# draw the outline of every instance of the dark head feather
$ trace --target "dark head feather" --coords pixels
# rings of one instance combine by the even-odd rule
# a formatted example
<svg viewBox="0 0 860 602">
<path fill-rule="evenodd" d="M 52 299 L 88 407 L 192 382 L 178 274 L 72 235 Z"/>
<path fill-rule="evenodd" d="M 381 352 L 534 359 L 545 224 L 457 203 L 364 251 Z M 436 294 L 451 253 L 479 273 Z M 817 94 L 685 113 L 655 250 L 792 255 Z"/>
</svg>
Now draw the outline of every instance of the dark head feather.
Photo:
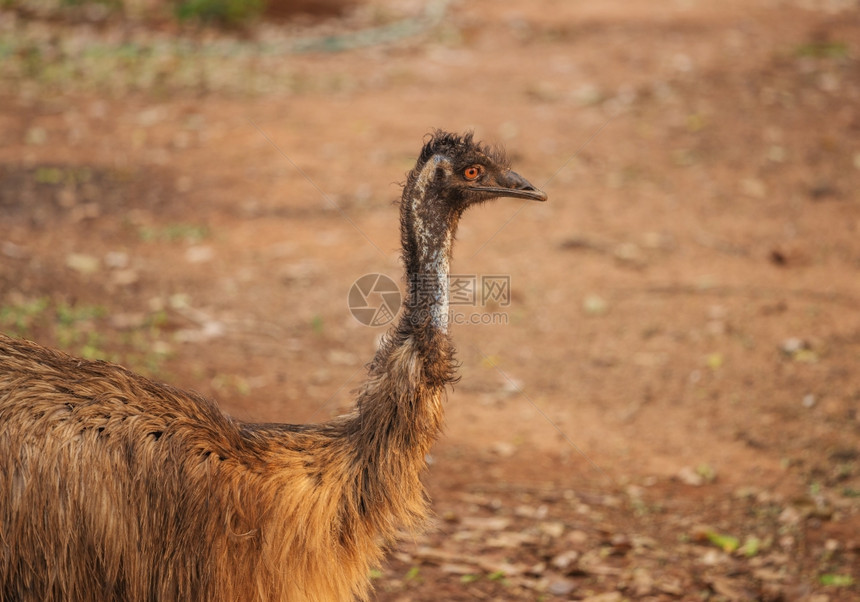
<svg viewBox="0 0 860 602">
<path fill-rule="evenodd" d="M 489 146 L 474 140 L 474 134 L 470 131 L 462 135 L 435 129 L 429 136 L 423 147 L 418 159 L 416 167 L 417 172 L 432 157 L 438 154 L 448 157 L 455 165 L 477 162 L 489 162 L 502 169 L 509 169 L 509 162 L 503 149 L 498 146 Z"/>
</svg>

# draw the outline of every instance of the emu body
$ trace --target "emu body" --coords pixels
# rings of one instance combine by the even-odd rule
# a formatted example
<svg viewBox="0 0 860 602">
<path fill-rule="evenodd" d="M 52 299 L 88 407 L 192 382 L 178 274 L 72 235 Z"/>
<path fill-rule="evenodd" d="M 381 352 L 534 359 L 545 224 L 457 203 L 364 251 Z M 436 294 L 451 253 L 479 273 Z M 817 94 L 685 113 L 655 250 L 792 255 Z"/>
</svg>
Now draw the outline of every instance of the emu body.
<svg viewBox="0 0 860 602">
<path fill-rule="evenodd" d="M 405 186 L 401 206 L 401 230 L 408 289 L 402 315 L 378 348 L 351 414 L 315 425 L 251 424 L 232 420 L 205 398 L 148 380 L 114 364 L 84 360 L 0 334 L 0 601 L 333 601 L 367 597 L 369 573 L 399 529 L 418 527 L 426 513 L 426 497 L 419 478 L 429 450 L 441 428 L 446 387 L 456 378 L 453 348 L 447 332 L 447 272 L 455 226 L 466 206 L 503 195 L 542 200 L 546 197 L 509 169 L 500 156 L 466 138 L 438 132 L 427 142 Z"/>
<path fill-rule="evenodd" d="M 26 342 L 1 337 L 0 342 L 0 419 L 5 427 L 0 434 L 0 489 L 7 497 L 0 506 L 0 598 L 8 600 L 347 600 L 381 556 L 379 537 L 391 536 L 400 524 L 415 524 L 425 510 L 415 465 L 427 451 L 441 416 L 439 399 L 414 398 L 397 400 L 424 414 L 423 441 L 413 441 L 412 449 L 384 449 L 404 442 L 381 438 L 375 445 L 356 447 L 363 426 L 356 416 L 310 426 L 239 424 L 223 414 L 208 400 L 152 382 L 114 365 L 79 360 Z M 405 346 L 386 365 L 386 376 L 372 380 L 363 391 L 372 398 L 392 375 L 407 383 L 420 363 Z"/>
</svg>

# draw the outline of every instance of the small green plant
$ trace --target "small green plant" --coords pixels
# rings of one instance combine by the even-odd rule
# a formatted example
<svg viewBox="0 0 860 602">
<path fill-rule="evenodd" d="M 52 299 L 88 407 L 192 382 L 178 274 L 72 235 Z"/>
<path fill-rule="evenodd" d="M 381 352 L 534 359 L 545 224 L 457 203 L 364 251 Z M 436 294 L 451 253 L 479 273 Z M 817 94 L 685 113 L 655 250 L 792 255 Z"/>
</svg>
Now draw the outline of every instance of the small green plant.
<svg viewBox="0 0 860 602">
<path fill-rule="evenodd" d="M 56 316 L 59 323 L 65 326 L 72 326 L 80 322 L 89 322 L 97 318 L 103 317 L 107 314 L 107 310 L 103 307 L 86 305 L 74 306 L 63 303 L 59 303 L 56 308 Z"/>
<path fill-rule="evenodd" d="M 138 371 L 144 372 L 153 377 L 164 375 L 164 365 L 169 356 L 169 353 L 155 352 L 145 353 L 141 359 L 133 362 Z"/>
<path fill-rule="evenodd" d="M 94 328 L 94 321 L 106 315 L 106 309 L 100 306 L 90 305 L 70 305 L 61 301 L 55 308 L 55 331 L 58 343 L 61 347 L 73 350 L 87 359 L 112 359 L 103 348 L 103 338 Z"/>
<path fill-rule="evenodd" d="M 748 558 L 751 558 L 759 554 L 762 547 L 762 541 L 754 536 L 748 536 L 745 540 L 743 544 L 737 551 Z"/>
<path fill-rule="evenodd" d="M 0 306 L 0 328 L 7 330 L 13 334 L 20 336 L 27 335 L 36 322 L 44 313 L 48 307 L 50 300 L 46 297 L 40 297 L 40 298 L 7 305 Z"/>
<path fill-rule="evenodd" d="M 717 533 L 718 532 L 709 531 L 705 534 L 708 541 L 714 545 L 720 548 L 727 553 L 732 553 L 738 549 L 740 544 L 739 540 L 735 537 L 730 535 Z"/>
<path fill-rule="evenodd" d="M 39 184 L 50 185 L 56 185 L 63 184 L 71 186 L 89 182 L 92 178 L 92 173 L 90 169 L 85 167 L 63 167 L 41 166 L 36 168 L 33 174 L 34 181 Z"/>
<path fill-rule="evenodd" d="M 80 346 L 80 355 L 86 359 L 95 360 L 105 360 L 114 361 L 117 359 L 102 348 L 102 337 L 96 332 L 90 332 L 86 334 L 85 341 Z"/>
<path fill-rule="evenodd" d="M 816 41 L 802 44 L 795 49 L 796 55 L 801 57 L 824 58 L 845 58 L 848 54 L 848 47 L 845 42 L 837 41 Z"/>
<path fill-rule="evenodd" d="M 122 8 L 122 0 L 61 0 L 60 4 L 64 6 L 68 6 L 72 7 L 88 5 L 101 5 L 109 9 L 113 9 L 118 10 Z"/>
<path fill-rule="evenodd" d="M 407 572 L 404 578 L 405 581 L 414 581 L 420 579 L 420 568 L 417 566 L 412 566 Z"/>
<path fill-rule="evenodd" d="M 181 21 L 195 19 L 206 22 L 213 22 L 225 25 L 235 26 L 253 20 L 261 14 L 265 7 L 264 0 L 182 0 L 176 4 L 175 15 Z"/>
<path fill-rule="evenodd" d="M 169 344 L 161 340 L 162 332 L 160 326 L 167 320 L 164 310 L 159 310 L 148 316 L 140 327 L 120 333 L 117 339 L 122 348 L 126 350 L 122 361 L 135 371 L 141 372 L 149 376 L 163 379 L 167 377 L 164 370 L 165 363 L 172 357 L 172 349 Z"/>
<path fill-rule="evenodd" d="M 507 585 L 506 575 L 504 571 L 499 570 L 491 573 L 487 575 L 487 579 L 494 582 L 498 582 L 504 585 Z"/>
<path fill-rule="evenodd" d="M 40 167 L 35 170 L 34 177 L 35 181 L 40 184 L 57 184 L 61 182 L 64 176 L 63 172 L 61 169 L 53 167 Z"/>
<path fill-rule="evenodd" d="M 849 587 L 855 584 L 854 578 L 849 575 L 837 574 L 821 574 L 819 580 L 822 585 L 838 587 Z"/>
<path fill-rule="evenodd" d="M 146 242 L 177 242 L 198 243 L 207 238 L 210 234 L 209 228 L 204 225 L 177 223 L 173 223 L 159 228 L 153 227 L 142 227 L 138 230 L 138 234 L 141 239 Z"/>
<path fill-rule="evenodd" d="M 251 386 L 245 378 L 239 375 L 227 374 L 218 374 L 212 380 L 212 386 L 225 394 L 237 394 L 241 396 L 247 396 L 251 391 Z"/>
</svg>

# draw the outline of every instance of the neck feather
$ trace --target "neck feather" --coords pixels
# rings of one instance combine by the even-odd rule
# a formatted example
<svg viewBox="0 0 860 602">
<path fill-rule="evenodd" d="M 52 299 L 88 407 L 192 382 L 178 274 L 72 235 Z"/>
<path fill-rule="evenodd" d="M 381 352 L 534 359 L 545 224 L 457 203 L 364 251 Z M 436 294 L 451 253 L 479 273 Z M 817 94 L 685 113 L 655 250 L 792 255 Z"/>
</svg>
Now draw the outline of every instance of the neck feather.
<svg viewBox="0 0 860 602">
<path fill-rule="evenodd" d="M 446 334 L 448 327 L 449 295 L 448 282 L 452 244 L 459 215 L 453 214 L 439 196 L 442 192 L 433 180 L 437 171 L 450 169 L 450 164 L 434 155 L 419 169 L 412 173 L 404 191 L 401 209 L 401 236 L 407 280 L 407 296 L 402 321 L 407 320 L 417 328 L 431 328 Z"/>
</svg>

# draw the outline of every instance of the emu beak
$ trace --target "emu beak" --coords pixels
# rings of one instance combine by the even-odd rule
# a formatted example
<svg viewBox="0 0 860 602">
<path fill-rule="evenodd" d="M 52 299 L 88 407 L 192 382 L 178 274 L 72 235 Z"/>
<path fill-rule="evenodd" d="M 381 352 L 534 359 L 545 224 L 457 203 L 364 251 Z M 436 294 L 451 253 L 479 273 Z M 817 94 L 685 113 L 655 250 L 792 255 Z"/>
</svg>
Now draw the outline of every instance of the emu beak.
<svg viewBox="0 0 860 602">
<path fill-rule="evenodd" d="M 548 197 L 545 192 L 537 189 L 529 182 L 524 178 L 512 170 L 510 170 L 497 178 L 498 186 L 480 186 L 472 187 L 472 190 L 487 192 L 499 197 L 505 197 L 522 198 L 537 201 L 546 201 Z"/>
</svg>

